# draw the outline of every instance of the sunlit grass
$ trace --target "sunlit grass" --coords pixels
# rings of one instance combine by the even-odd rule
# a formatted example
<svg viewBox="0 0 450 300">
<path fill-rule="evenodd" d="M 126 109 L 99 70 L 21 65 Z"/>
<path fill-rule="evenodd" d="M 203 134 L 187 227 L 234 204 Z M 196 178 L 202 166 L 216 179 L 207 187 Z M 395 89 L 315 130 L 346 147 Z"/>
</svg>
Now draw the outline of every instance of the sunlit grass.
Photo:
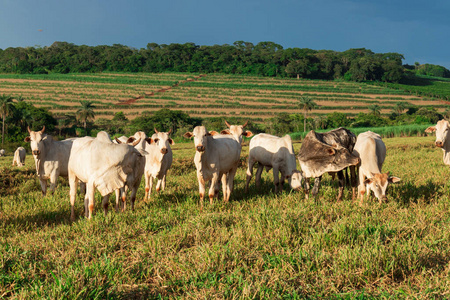
<svg viewBox="0 0 450 300">
<path fill-rule="evenodd" d="M 213 205 L 206 203 L 203 212 L 199 210 L 197 181 L 192 160 L 194 150 L 191 144 L 176 144 L 174 148 L 174 168 L 170 171 L 166 191 L 158 195 L 154 194 L 148 203 L 143 203 L 143 185 L 139 191 L 136 210 L 117 214 L 113 210 L 105 217 L 100 208 L 100 195 L 96 196 L 96 214 L 90 222 L 83 217 L 83 202 L 80 196 L 76 203 L 77 220 L 71 223 L 67 181 L 62 179 L 54 195 L 41 196 L 31 157 L 27 157 L 25 168 L 10 168 L 12 156 L 0 157 L 0 177 L 3 182 L 7 177 L 29 185 L 27 192 L 12 188 L 1 197 L 0 248 L 0 297 L 25 298 L 77 299 L 96 298 L 208 298 L 345 298 L 368 297 L 419 298 L 447 298 L 450 285 L 448 278 L 450 250 L 450 169 L 442 163 L 442 151 L 433 146 L 434 137 L 385 138 L 388 153 L 383 170 L 402 178 L 401 184 L 389 186 L 389 202 L 381 204 L 373 199 L 367 199 L 361 204 L 351 201 L 351 191 L 345 190 L 344 201 L 336 202 L 337 184 L 325 175 L 318 201 L 305 200 L 303 192 L 285 191 L 277 196 L 273 192 L 272 173 L 264 173 L 261 189 L 257 191 L 252 180 L 249 194 L 243 193 L 246 176 L 244 166 L 238 170 L 231 202 L 226 204 L 216 199 Z M 243 157 L 249 150 L 244 146 Z M 295 144 L 296 153 L 301 144 Z"/>
</svg>

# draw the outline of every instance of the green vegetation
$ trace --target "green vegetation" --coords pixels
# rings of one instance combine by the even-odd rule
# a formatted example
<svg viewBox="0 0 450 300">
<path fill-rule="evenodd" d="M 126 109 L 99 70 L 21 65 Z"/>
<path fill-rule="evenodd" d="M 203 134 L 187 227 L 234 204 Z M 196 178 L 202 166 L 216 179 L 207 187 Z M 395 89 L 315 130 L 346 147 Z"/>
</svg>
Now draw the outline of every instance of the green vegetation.
<svg viewBox="0 0 450 300">
<path fill-rule="evenodd" d="M 403 55 L 396 53 L 375 53 L 365 48 L 351 49 L 343 52 L 294 48 L 283 49 L 281 45 L 271 42 L 261 42 L 257 44 L 241 41 L 237 41 L 231 45 L 198 46 L 193 43 L 162 45 L 154 43 L 149 43 L 146 49 L 135 49 L 122 45 L 104 46 L 79 46 L 65 42 L 55 42 L 49 47 L 8 48 L 0 51 L 0 73 L 32 74 L 71 73 L 122 72 L 150 72 L 154 73 L 171 72 L 212 73 L 241 74 L 276 77 L 289 77 L 321 79 L 344 79 L 354 81 L 377 80 L 389 82 L 397 82 L 402 78 L 403 72 L 402 61 Z"/>
<path fill-rule="evenodd" d="M 199 212 L 197 182 L 192 159 L 194 152 L 193 144 L 175 144 L 174 149 L 174 165 L 169 174 L 166 192 L 153 196 L 148 203 L 141 202 L 144 192 L 143 183 L 138 192 L 136 210 L 123 213 L 110 212 L 106 217 L 101 213 L 100 196 L 96 197 L 96 214 L 90 222 L 83 218 L 83 200 L 81 194 L 76 202 L 77 221 L 71 223 L 67 180 L 62 180 L 54 195 L 41 196 L 32 158 L 27 156 L 25 168 L 9 168 L 13 156 L 0 157 L 0 192 L 6 191 L 0 198 L 0 295 L 7 298 L 32 299 L 63 299 L 208 298 L 253 298 L 266 299 L 335 298 L 446 298 L 450 289 L 447 266 L 450 255 L 450 185 L 448 181 L 448 167 L 443 165 L 441 150 L 434 147 L 432 137 L 386 139 L 388 153 L 383 170 L 402 178 L 401 184 L 390 186 L 388 192 L 389 202 L 380 204 L 374 199 L 366 199 L 361 206 L 351 200 L 351 192 L 346 189 L 343 202 L 335 202 L 338 186 L 328 175 L 324 177 L 318 201 L 304 199 L 304 193 L 287 190 L 280 194 L 273 194 L 272 174 L 264 172 L 261 190 L 257 191 L 252 180 L 249 194 L 244 194 L 245 166 L 239 168 L 231 203 L 223 204 L 219 199 Z M 248 148 L 243 146 L 244 162 Z M 295 143 L 296 153 L 301 145 Z"/>
</svg>

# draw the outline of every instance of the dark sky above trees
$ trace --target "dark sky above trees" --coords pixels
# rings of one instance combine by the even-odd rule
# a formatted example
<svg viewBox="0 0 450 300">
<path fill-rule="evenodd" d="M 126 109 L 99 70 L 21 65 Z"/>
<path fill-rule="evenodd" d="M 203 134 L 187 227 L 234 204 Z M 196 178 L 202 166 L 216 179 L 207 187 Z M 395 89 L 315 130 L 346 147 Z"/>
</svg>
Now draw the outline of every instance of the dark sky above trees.
<svg viewBox="0 0 450 300">
<path fill-rule="evenodd" d="M 366 48 L 378 53 L 394 52 L 404 54 L 405 63 L 412 65 L 416 62 L 441 65 L 450 70 L 450 58 L 448 54 L 450 25 L 449 18 L 450 2 L 446 0 L 437 0 L 426 2 L 418 0 L 403 1 L 335 0 L 298 1 L 288 0 L 241 0 L 219 1 L 204 0 L 186 1 L 182 0 L 156 1 L 137 0 L 130 2 L 116 0 L 104 1 L 60 1 L 56 0 L 40 1 L 25 0 L 21 1 L 2 1 L 0 12 L 0 48 L 5 49 L 9 47 L 49 46 L 56 41 L 65 41 L 79 45 L 106 45 L 121 44 L 136 48 L 145 48 L 148 42 L 165 44 L 193 42 L 198 45 L 216 45 L 230 44 L 239 40 L 249 41 L 256 44 L 262 41 L 272 41 L 289 48 L 329 49 L 341 52 L 353 48 Z"/>
</svg>

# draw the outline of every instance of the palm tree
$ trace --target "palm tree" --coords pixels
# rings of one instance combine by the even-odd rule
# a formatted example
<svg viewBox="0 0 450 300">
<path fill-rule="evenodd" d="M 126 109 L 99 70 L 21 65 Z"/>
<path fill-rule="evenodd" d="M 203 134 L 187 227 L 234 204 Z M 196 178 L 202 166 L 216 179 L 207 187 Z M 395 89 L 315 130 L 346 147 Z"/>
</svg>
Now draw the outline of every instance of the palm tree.
<svg viewBox="0 0 450 300">
<path fill-rule="evenodd" d="M 381 113 L 381 107 L 377 104 L 372 105 L 368 106 L 369 111 L 376 116 L 379 116 Z"/>
<path fill-rule="evenodd" d="M 12 96 L 3 94 L 4 95 L 0 95 L 0 113 L 2 117 L 2 149 L 4 144 L 5 122 L 6 116 L 8 116 L 12 112 L 14 107 L 13 98 Z"/>
<path fill-rule="evenodd" d="M 308 96 L 301 96 L 298 104 L 299 108 L 303 110 L 304 116 L 304 133 L 306 130 L 306 122 L 308 110 L 309 111 L 313 109 L 318 108 L 318 105 L 314 102 L 312 98 Z"/>
<path fill-rule="evenodd" d="M 401 115 L 406 108 L 407 110 L 407 103 L 403 102 L 397 102 L 394 107 L 393 110 L 397 115 Z"/>
<path fill-rule="evenodd" d="M 78 120 L 83 122 L 83 126 L 85 130 L 86 134 L 87 134 L 86 128 L 87 126 L 87 122 L 89 119 L 94 120 L 95 118 L 95 113 L 93 109 L 95 108 L 92 101 L 80 101 L 82 107 L 77 110 L 76 115 L 76 116 Z"/>
</svg>

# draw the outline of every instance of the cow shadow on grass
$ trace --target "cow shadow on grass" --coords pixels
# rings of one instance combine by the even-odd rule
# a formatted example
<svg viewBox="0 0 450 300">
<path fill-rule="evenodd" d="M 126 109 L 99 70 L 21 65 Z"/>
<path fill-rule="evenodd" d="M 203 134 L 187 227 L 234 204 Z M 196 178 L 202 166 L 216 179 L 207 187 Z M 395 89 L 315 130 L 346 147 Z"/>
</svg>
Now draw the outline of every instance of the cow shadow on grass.
<svg viewBox="0 0 450 300">
<path fill-rule="evenodd" d="M 27 215 L 21 216 L 6 216 L 3 214 L 0 218 L 4 224 L 5 227 L 11 227 L 18 231 L 22 231 L 26 232 L 30 231 L 34 231 L 38 228 L 49 227 L 64 224 L 70 225 L 72 223 L 70 220 L 70 211 L 64 210 L 62 209 L 58 211 L 44 211 L 34 214 Z"/>
<path fill-rule="evenodd" d="M 392 186 L 391 194 L 396 201 L 404 205 L 408 205 L 420 202 L 428 204 L 437 199 L 445 194 L 445 192 L 442 185 L 436 183 L 429 179 L 425 184 L 417 185 L 413 182 L 407 181 L 402 184 L 396 186 Z M 391 189 L 391 187 L 388 188 Z"/>
</svg>

